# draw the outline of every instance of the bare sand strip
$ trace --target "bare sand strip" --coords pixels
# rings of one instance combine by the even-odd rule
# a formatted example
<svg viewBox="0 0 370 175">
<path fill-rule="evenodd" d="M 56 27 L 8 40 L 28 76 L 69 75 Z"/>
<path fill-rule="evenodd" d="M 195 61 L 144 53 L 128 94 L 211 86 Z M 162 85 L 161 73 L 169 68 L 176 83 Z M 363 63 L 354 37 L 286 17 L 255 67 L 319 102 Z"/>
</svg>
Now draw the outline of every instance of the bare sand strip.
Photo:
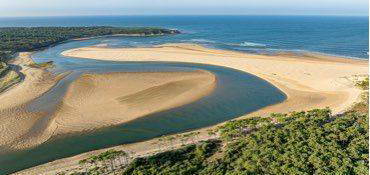
<svg viewBox="0 0 370 175">
<path fill-rule="evenodd" d="M 152 48 L 125 48 L 119 49 L 92 47 L 82 48 L 70 50 L 63 53 L 64 55 L 72 57 L 122 61 L 170 61 L 199 63 L 216 65 L 228 67 L 254 74 L 270 82 L 287 94 L 288 99 L 282 103 L 266 107 L 262 109 L 239 118 L 245 118 L 250 116 L 265 115 L 274 112 L 286 112 L 311 109 L 316 108 L 331 107 L 335 113 L 340 113 L 354 103 L 358 98 L 361 91 L 354 86 L 354 82 L 359 76 L 368 75 L 368 61 L 356 60 L 318 55 L 306 55 L 300 56 L 287 54 L 283 54 L 274 56 L 256 55 L 221 50 L 209 49 L 197 45 L 187 44 L 173 44 L 169 45 L 164 45 Z M 58 160 L 22 171 L 16 174 L 54 174 L 62 171 L 74 169 L 78 167 L 78 161 L 89 156 L 106 151 L 108 149 L 102 149 L 85 153 L 68 158 Z M 113 149 L 135 152 L 137 156 L 141 156 L 156 153 L 157 149 L 156 139 L 152 139 L 144 142 L 123 145 L 115 147 Z M 199 129 L 199 140 L 205 140 L 210 138 L 206 131 L 217 126 Z"/>
<path fill-rule="evenodd" d="M 27 54 L 22 54 L 16 60 L 15 64 L 22 66 L 22 72 L 25 76 L 25 80 L 17 86 L 0 95 L 1 106 L 0 107 L 0 152 L 6 149 L 22 149 L 31 147 L 42 143 L 54 136 L 64 134 L 76 132 L 82 132 L 108 126 L 124 123 L 149 114 L 183 105 L 199 99 L 207 95 L 213 91 L 216 85 L 217 77 L 208 71 L 174 72 L 114 73 L 96 74 L 84 74 L 72 82 L 68 87 L 64 96 L 53 106 L 49 104 L 58 100 L 53 96 L 40 103 L 39 97 L 43 95 L 55 85 L 60 78 L 53 76 L 45 70 L 27 67 L 32 61 Z M 42 108 L 31 109 L 28 107 L 35 104 Z"/>
</svg>

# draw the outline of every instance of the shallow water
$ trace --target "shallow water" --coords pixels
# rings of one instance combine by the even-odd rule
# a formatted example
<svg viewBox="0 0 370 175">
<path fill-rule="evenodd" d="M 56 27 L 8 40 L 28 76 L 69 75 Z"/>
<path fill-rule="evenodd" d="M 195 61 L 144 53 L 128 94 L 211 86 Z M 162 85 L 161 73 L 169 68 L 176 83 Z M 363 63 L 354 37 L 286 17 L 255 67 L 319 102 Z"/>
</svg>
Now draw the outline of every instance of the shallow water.
<svg viewBox="0 0 370 175">
<path fill-rule="evenodd" d="M 98 44 L 112 39 L 117 40 L 126 40 L 127 37 L 110 37 L 106 38 L 101 38 L 84 41 L 74 41 L 66 43 L 35 53 L 32 57 L 37 61 L 46 61 L 51 60 L 55 62 L 56 67 L 52 72 L 59 73 L 69 71 L 74 72 L 55 85 L 56 86 L 43 96 L 35 100 L 28 108 L 33 111 L 43 111 L 52 109 L 63 95 L 68 84 L 82 73 L 89 72 L 93 73 L 116 72 L 172 71 L 181 71 L 204 70 L 210 71 L 216 75 L 218 80 L 216 89 L 213 93 L 195 102 L 169 110 L 149 115 L 127 123 L 86 133 L 81 133 L 60 137 L 54 138 L 43 144 L 31 149 L 0 155 L 0 170 L 1 174 L 5 174 L 23 169 L 57 159 L 74 155 L 92 150 L 128 143 L 136 142 L 171 133 L 176 133 L 213 125 L 242 115 L 259 109 L 269 105 L 281 102 L 286 99 L 286 95 L 278 89 L 267 82 L 253 75 L 236 70 L 224 67 L 199 64 L 160 62 L 124 62 L 104 61 L 85 59 L 70 58 L 59 55 L 61 52 L 69 49 Z M 46 122 L 48 116 L 44 116 Z"/>
</svg>

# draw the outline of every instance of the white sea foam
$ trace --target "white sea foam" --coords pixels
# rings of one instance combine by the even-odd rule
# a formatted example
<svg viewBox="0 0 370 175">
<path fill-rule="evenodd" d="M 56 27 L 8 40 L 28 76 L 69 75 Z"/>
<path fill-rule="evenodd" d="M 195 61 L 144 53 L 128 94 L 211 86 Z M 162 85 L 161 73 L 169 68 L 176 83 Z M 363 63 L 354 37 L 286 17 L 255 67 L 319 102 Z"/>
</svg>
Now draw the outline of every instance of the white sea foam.
<svg viewBox="0 0 370 175">
<path fill-rule="evenodd" d="M 245 47 L 267 47 L 267 45 L 258 43 L 248 42 L 243 42 L 239 45 Z"/>
</svg>

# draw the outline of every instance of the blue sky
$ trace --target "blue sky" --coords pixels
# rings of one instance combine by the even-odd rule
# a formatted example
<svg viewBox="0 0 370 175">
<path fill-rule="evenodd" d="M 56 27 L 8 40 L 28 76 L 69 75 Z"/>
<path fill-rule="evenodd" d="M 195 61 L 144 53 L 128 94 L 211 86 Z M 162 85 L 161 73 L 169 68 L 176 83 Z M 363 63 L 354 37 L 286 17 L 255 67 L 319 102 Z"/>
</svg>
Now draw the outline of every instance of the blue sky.
<svg viewBox="0 0 370 175">
<path fill-rule="evenodd" d="M 345 15 L 368 15 L 368 0 L 0 0 L 0 16 L 63 16 L 67 15 L 71 16 L 78 15 L 214 15 L 218 14 L 233 15 L 246 15 L 250 14 L 259 15 Z"/>
</svg>

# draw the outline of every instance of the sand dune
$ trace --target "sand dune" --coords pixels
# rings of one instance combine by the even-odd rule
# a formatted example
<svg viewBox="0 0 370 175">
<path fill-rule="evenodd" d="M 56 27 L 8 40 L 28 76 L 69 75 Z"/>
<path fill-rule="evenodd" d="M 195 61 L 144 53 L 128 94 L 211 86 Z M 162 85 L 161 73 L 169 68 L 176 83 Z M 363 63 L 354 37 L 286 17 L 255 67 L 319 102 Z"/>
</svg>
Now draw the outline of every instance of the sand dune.
<svg viewBox="0 0 370 175">
<path fill-rule="evenodd" d="M 22 66 L 22 71 L 25 76 L 24 82 L 0 95 L 0 152 L 9 149 L 21 149 L 31 147 L 42 143 L 56 135 L 78 132 L 100 128 L 106 126 L 123 123 L 151 113 L 173 108 L 196 100 L 212 92 L 216 85 L 216 77 L 212 73 L 204 71 L 180 72 L 160 72 L 126 73 L 84 74 L 71 83 L 68 87 L 65 94 L 59 98 L 52 96 L 47 99 L 39 98 L 54 86 L 64 75 L 56 77 L 44 70 L 28 67 L 27 65 L 32 62 L 27 54 L 22 54 L 16 60 L 15 64 Z"/>
</svg>

